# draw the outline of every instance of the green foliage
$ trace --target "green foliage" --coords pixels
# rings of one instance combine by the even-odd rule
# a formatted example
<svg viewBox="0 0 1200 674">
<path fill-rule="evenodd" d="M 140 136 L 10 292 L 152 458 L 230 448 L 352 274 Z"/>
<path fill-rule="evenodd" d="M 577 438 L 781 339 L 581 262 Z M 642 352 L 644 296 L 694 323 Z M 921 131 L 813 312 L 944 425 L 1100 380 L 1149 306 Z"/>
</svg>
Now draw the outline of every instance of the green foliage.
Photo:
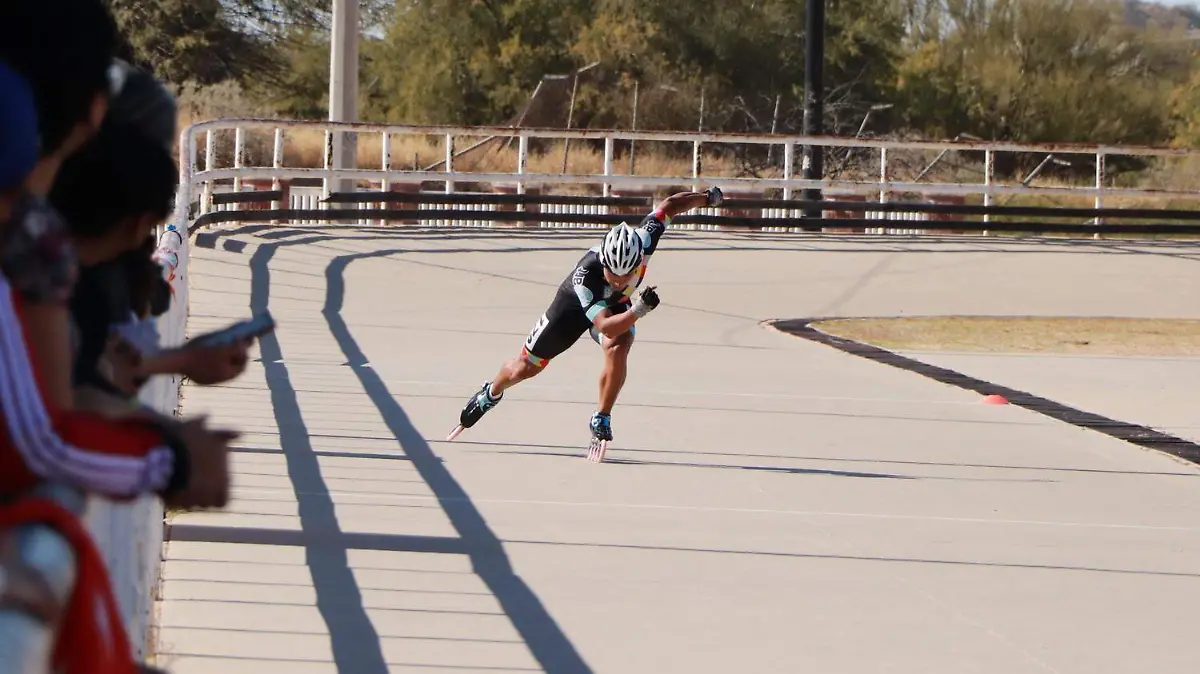
<svg viewBox="0 0 1200 674">
<path fill-rule="evenodd" d="M 279 65 L 271 45 L 261 36 L 237 30 L 220 0 L 109 0 L 109 4 L 125 38 L 125 57 L 150 70 L 169 83 L 179 85 L 189 81 L 202 85 L 211 85 L 227 80 L 274 75 Z"/>
<path fill-rule="evenodd" d="M 1162 27 L 1136 28 L 1125 22 L 1122 3 L 1104 0 L 947 0 L 928 22 L 939 27 L 915 45 L 899 70 L 904 123 L 943 136 L 966 132 L 985 138 L 1039 142 L 1160 143 L 1170 136 L 1170 119 L 1166 112 L 1172 89 L 1189 76 L 1189 48 L 1178 29 Z"/>
<path fill-rule="evenodd" d="M 719 130 L 799 132 L 804 101 L 805 3 L 800 0 L 721 0 L 707 3 L 655 0 L 362 0 L 365 36 L 361 44 L 361 115 L 367 120 L 418 123 L 505 124 L 527 114 L 527 123 L 565 124 L 575 70 L 596 64 L 579 78 L 572 123 L 577 126 L 629 128 L 633 123 L 633 91 L 638 90 L 637 127 L 687 129 L 702 128 Z M 899 133 L 944 139 L 965 133 L 985 138 L 1023 141 L 1200 144 L 1200 65 L 1185 29 L 1200 15 L 1124 0 L 826 0 L 826 122 L 829 132 L 853 135 L 871 106 L 890 103 L 891 109 L 872 113 L 868 134 Z M 259 106 L 288 117 L 324 117 L 328 85 L 329 0 L 110 0 L 136 57 L 171 83 L 202 87 L 232 81 Z"/>
</svg>

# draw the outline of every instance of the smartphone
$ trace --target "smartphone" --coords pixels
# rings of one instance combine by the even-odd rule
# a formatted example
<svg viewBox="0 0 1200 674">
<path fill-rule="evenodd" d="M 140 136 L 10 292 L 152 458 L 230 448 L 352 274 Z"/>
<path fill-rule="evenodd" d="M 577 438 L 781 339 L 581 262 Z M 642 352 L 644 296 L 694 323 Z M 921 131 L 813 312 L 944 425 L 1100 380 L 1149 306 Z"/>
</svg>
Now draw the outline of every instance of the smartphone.
<svg viewBox="0 0 1200 674">
<path fill-rule="evenodd" d="M 191 345 L 204 347 L 225 346 L 247 338 L 257 338 L 272 331 L 277 326 L 268 311 L 249 319 L 237 323 L 224 329 L 202 335 L 192 340 Z"/>
</svg>

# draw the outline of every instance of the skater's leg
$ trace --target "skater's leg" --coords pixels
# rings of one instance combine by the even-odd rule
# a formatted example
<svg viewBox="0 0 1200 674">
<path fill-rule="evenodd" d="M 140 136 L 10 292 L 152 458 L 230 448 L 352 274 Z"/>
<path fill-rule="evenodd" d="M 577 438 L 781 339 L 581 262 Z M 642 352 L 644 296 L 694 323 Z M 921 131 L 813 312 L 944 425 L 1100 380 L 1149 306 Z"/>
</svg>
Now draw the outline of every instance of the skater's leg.
<svg viewBox="0 0 1200 674">
<path fill-rule="evenodd" d="M 626 380 L 628 356 L 634 340 L 633 332 L 629 331 L 614 339 L 603 337 L 604 364 L 600 379 L 598 407 L 598 412 L 603 415 L 609 415 Z"/>
<path fill-rule="evenodd" d="M 534 363 L 534 357 L 523 354 L 505 361 L 496 376 L 492 381 L 489 393 L 493 398 L 498 398 L 504 391 L 520 382 L 535 376 L 543 371 L 545 363 Z"/>
<path fill-rule="evenodd" d="M 520 355 L 505 361 L 492 381 L 484 383 L 480 388 L 467 402 L 460 414 L 460 423 L 447 439 L 451 440 L 464 429 L 473 427 L 488 411 L 499 404 L 505 390 L 542 372 L 551 360 L 571 346 L 586 329 L 571 321 L 569 315 L 565 320 L 560 311 L 555 313 L 553 304 L 550 310 L 538 320 L 526 341 Z"/>
<path fill-rule="evenodd" d="M 568 349 L 581 335 L 585 330 L 563 315 L 563 310 L 556 309 L 556 305 L 552 305 L 535 324 L 528 336 L 519 355 L 505 361 L 491 384 L 489 395 L 496 399 L 507 389 L 542 372 L 552 359 Z"/>
<path fill-rule="evenodd" d="M 452 439 L 465 428 L 471 428 L 491 409 L 499 404 L 505 390 L 519 382 L 537 375 L 544 367 L 545 363 L 539 363 L 527 354 L 505 361 L 494 379 L 490 382 L 486 382 L 467 402 L 460 414 L 460 425 L 447 439 Z"/>
</svg>

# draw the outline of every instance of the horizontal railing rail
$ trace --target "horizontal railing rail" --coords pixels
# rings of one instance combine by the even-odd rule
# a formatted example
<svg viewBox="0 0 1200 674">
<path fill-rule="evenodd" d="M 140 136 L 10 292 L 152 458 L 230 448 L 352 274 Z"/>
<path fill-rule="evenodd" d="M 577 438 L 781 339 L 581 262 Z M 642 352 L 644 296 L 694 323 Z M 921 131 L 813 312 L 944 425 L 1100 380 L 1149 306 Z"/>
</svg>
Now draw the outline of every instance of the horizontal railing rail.
<svg viewBox="0 0 1200 674">
<path fill-rule="evenodd" d="M 1072 154 L 1099 154 L 1133 156 L 1191 156 L 1197 152 L 1184 147 L 1101 145 L 1078 143 L 1021 143 L 964 139 L 943 141 L 905 140 L 776 134 L 756 134 L 713 132 L 642 131 L 613 129 L 574 129 L 498 126 L 418 125 L 246 118 L 213 120 L 195 124 L 187 130 L 195 134 L 221 129 L 272 130 L 283 128 L 310 128 L 333 132 L 384 133 L 399 135 L 450 135 L 454 136 L 561 139 L 582 140 L 603 140 L 610 137 L 621 140 L 779 145 L 785 144 L 883 149 L 907 149 Z"/>
<path fill-rule="evenodd" d="M 997 200 L 1020 198 L 1081 198 L 1089 200 L 1094 210 L 1063 209 L 1061 217 L 1093 217 L 1096 224 L 1128 215 L 1104 208 L 1105 200 L 1194 201 L 1200 198 L 1200 190 L 1114 185 L 1108 175 L 1108 163 L 1127 156 L 1153 162 L 1196 157 L 1200 152 L 1188 148 L 1044 143 L 991 142 L 973 139 L 923 141 L 772 134 L 533 128 L 498 126 L 415 125 L 255 119 L 205 121 L 186 129 L 181 137 L 181 197 L 176 222 L 186 228 L 191 219 L 241 203 L 268 203 L 274 211 L 356 206 L 368 212 L 363 221 L 384 221 L 377 212 L 382 204 L 422 203 L 401 197 L 353 196 L 330 202 L 331 194 L 348 189 L 401 193 L 440 191 L 451 194 L 492 190 L 516 198 L 534 192 L 597 190 L 602 198 L 632 198 L 631 192 L 660 192 L 715 184 L 742 197 L 782 197 L 768 209 L 804 209 L 811 220 L 818 212 L 813 205 L 792 202 L 797 190 L 820 190 L 841 210 L 855 210 L 843 203 L 845 197 L 869 198 L 878 206 L 868 210 L 874 217 L 889 213 L 982 215 L 985 222 L 1018 212 L 979 210 L 976 204 L 943 204 L 945 210 L 918 211 L 889 205 L 906 200 L 956 200 L 981 198 L 983 208 L 994 208 Z M 796 146 L 877 152 L 878 178 L 848 177 L 803 178 L 796 170 Z M 630 156 L 629 172 L 621 173 L 616 158 L 617 143 L 636 142 L 688 143 L 691 147 L 691 175 L 637 175 Z M 603 169 L 569 171 L 564 156 L 562 172 L 531 171 L 534 141 L 592 141 L 603 146 Z M 782 146 L 766 172 L 725 175 L 705 169 L 706 152 L 737 145 Z M 424 168 L 414 159 L 412 171 L 398 168 L 393 161 L 393 139 L 406 136 L 439 137 L 445 159 Z M 463 170 L 461 154 L 478 151 L 481 143 L 470 143 L 459 153 L 456 139 L 484 138 L 516 146 L 510 171 L 498 170 L 494 159 L 479 171 Z M 931 169 L 952 152 L 973 153 L 976 163 L 982 158 L 981 182 L 933 181 Z M 1033 184 L 1051 158 L 1089 156 L 1075 167 L 1095 172 L 1091 184 Z M 363 167 L 360 158 L 343 167 L 336 158 L 343 132 L 380 138 L 377 167 Z M 555 204 L 567 207 L 560 215 L 596 215 L 594 209 L 630 205 L 620 201 L 589 201 L 579 195 L 537 195 L 563 197 L 560 201 L 491 201 L 468 199 L 451 203 L 476 206 L 490 203 Z M 289 137 L 310 131 L 325 134 L 319 166 L 285 166 Z M 997 157 L 1004 153 L 1044 155 L 1037 167 L 1022 179 L 1001 181 L 996 171 Z M 271 133 L 270 165 L 247 166 L 248 149 L 255 133 Z M 919 173 L 899 165 L 914 151 L 936 153 Z M 218 162 L 218 135 L 233 132 L 232 161 Z M 264 192 L 243 202 L 222 193 L 249 191 Z M 1023 216 L 1042 217 L 1038 211 L 1024 211 Z M 914 176 L 901 180 L 902 169 Z"/>
<path fill-rule="evenodd" d="M 326 181 L 348 180 L 399 183 L 429 183 L 434 182 L 516 184 L 521 190 L 530 185 L 604 185 L 606 194 L 613 188 L 680 187 L 695 183 L 716 184 L 724 189 L 779 189 L 788 194 L 795 190 L 810 189 L 858 193 L 909 193 L 931 195 L 1023 195 L 1200 199 L 1200 191 L 1138 188 L 1063 186 L 1037 186 L 961 183 L 924 183 L 886 180 L 863 181 L 824 179 L 699 176 L 632 176 L 601 174 L 576 174 L 414 171 L 371 169 L 344 169 L 243 167 L 205 171 L 196 175 L 207 181 L 265 178 L 279 181 L 301 178 L 316 178 Z"/>
<path fill-rule="evenodd" d="M 1200 221 L 1192 224 L 1146 223 L 1093 223 L 1037 221 L 990 221 L 947 219 L 906 220 L 870 217 L 811 218 L 793 217 L 751 217 L 696 215 L 679 215 L 671 221 L 675 227 L 774 231 L 864 228 L 892 228 L 937 231 L 973 232 L 1110 233 L 1192 236 L 1200 233 Z M 421 223 L 467 222 L 517 226 L 544 223 L 572 226 L 611 226 L 630 219 L 629 214 L 581 213 L 551 213 L 491 210 L 473 211 L 451 208 L 437 209 L 381 209 L 369 211 L 371 221 L 391 222 L 402 221 Z M 212 212 L 201 216 L 192 224 L 192 233 L 212 224 L 232 222 L 323 222 L 360 223 L 365 214 L 361 209 L 332 209 L 280 209 Z"/>
</svg>

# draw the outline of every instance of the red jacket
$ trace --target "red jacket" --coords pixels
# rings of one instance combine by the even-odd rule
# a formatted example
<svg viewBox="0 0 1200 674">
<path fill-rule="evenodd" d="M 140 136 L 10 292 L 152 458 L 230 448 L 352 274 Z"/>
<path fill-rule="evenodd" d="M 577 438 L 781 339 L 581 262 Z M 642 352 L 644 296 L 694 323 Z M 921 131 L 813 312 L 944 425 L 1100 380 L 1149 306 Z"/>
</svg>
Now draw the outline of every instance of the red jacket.
<svg viewBox="0 0 1200 674">
<path fill-rule="evenodd" d="M 114 596 L 105 564 L 88 531 L 74 514 L 50 500 L 26 498 L 10 504 L 0 505 L 0 531 L 30 524 L 47 524 L 65 537 L 76 555 L 77 578 L 55 634 L 52 663 L 54 670 L 66 674 L 138 674 L 139 669 L 133 660 L 129 639 Z"/>
<path fill-rule="evenodd" d="M 171 482 L 176 454 L 166 443 L 162 432 L 145 422 L 119 421 L 86 411 L 47 409 L 39 374 L 32 365 L 31 348 L 22 318 L 20 297 L 0 273 L 0 494 L 24 491 L 42 480 L 62 482 L 86 491 L 120 499 L 131 498 L 143 493 L 160 492 Z"/>
</svg>

